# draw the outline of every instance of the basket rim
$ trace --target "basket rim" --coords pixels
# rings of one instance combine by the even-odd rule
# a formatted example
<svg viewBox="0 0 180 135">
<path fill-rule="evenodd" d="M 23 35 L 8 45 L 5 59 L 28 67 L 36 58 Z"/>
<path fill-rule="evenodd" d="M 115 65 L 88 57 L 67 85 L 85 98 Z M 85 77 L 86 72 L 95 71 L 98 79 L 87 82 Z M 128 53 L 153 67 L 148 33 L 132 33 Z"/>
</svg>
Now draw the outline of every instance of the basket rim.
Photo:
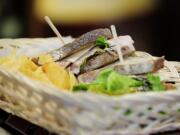
<svg viewBox="0 0 180 135">
<path fill-rule="evenodd" d="M 140 102 L 141 104 L 142 100 L 145 104 L 145 102 L 149 102 L 149 100 L 144 97 L 149 97 L 154 98 L 154 102 L 159 99 L 164 101 L 168 100 L 173 102 L 176 99 L 171 98 L 170 95 L 174 95 L 180 96 L 180 88 L 174 89 L 176 90 L 172 90 L 157 92 L 152 92 L 154 91 L 148 92 L 144 92 L 130 93 L 123 95 L 118 95 L 112 96 L 104 94 L 100 94 L 89 92 L 74 92 L 67 90 L 62 90 L 52 85 L 41 82 L 37 80 L 34 80 L 24 75 L 18 71 L 10 70 L 7 69 L 2 66 L 0 66 L 0 75 L 2 75 L 5 73 L 9 74 L 9 75 L 13 76 L 13 80 L 14 79 L 23 85 L 25 85 L 28 87 L 29 87 L 37 92 L 44 93 L 47 95 L 52 95 L 52 96 L 57 98 L 57 99 L 62 96 L 66 96 L 70 98 L 77 97 L 81 97 L 89 99 L 92 99 L 89 97 L 93 97 L 93 99 L 100 99 L 108 101 L 125 101 L 130 100 L 134 101 L 135 100 Z M 166 96 L 168 96 L 169 94 L 169 97 Z"/>
</svg>

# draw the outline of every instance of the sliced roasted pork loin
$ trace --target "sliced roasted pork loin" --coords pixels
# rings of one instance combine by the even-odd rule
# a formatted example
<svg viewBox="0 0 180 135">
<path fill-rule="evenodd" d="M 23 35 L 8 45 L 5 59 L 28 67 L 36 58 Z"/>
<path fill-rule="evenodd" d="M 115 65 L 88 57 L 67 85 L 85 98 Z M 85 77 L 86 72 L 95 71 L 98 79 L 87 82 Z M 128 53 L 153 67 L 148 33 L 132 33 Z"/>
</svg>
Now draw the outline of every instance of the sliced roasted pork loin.
<svg viewBox="0 0 180 135">
<path fill-rule="evenodd" d="M 53 58 L 56 61 L 60 60 L 79 51 L 85 48 L 87 48 L 95 45 L 96 40 L 101 36 L 103 36 L 107 38 L 108 39 L 112 38 L 112 34 L 110 30 L 106 28 L 104 29 L 97 29 L 84 34 L 78 38 L 76 39 L 72 42 L 67 44 L 60 48 L 49 53 Z"/>
<path fill-rule="evenodd" d="M 121 64 L 118 62 L 116 62 L 112 64 L 97 70 L 87 72 L 80 75 L 78 77 L 79 82 L 89 83 L 93 81 L 96 77 L 100 71 L 106 68 L 112 68 L 120 74 L 129 75 L 137 75 L 149 73 L 155 72 L 162 68 L 164 65 L 164 57 L 156 58 L 150 56 L 145 53 L 141 52 L 137 52 L 133 55 L 135 56 L 131 56 L 124 59 L 125 64 Z"/>
<path fill-rule="evenodd" d="M 116 49 L 117 41 L 119 44 L 119 46 L 121 49 L 123 56 L 127 56 L 133 54 L 131 53 L 135 52 L 135 49 L 133 45 L 134 41 L 132 40 L 130 36 L 121 36 L 116 39 L 112 39 L 108 40 L 108 42 L 110 46 L 110 48 L 104 50 L 95 48 L 84 57 L 78 61 L 74 62 L 70 68 L 71 72 L 72 70 L 74 74 L 82 73 L 94 70 L 105 66 L 115 62 L 119 59 Z"/>
<path fill-rule="evenodd" d="M 113 38 L 113 39 L 108 40 L 109 45 L 115 50 L 116 50 L 116 47 L 118 44 L 121 49 L 121 51 L 123 55 L 126 55 L 133 54 L 131 53 L 135 51 L 134 44 L 133 46 L 134 42 L 130 36 L 128 35 L 124 36 L 120 36 L 116 39 Z"/>
</svg>

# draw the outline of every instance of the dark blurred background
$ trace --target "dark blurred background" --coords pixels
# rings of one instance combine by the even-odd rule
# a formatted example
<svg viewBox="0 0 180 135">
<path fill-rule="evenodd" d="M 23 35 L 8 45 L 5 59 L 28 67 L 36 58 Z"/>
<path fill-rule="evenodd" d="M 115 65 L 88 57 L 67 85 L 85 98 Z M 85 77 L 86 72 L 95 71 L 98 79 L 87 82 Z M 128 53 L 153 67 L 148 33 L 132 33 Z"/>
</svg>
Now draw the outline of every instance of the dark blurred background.
<svg viewBox="0 0 180 135">
<path fill-rule="evenodd" d="M 108 27 L 112 24 L 115 24 L 119 35 L 131 35 L 135 42 L 135 47 L 139 50 L 143 50 L 158 56 L 165 55 L 168 60 L 180 60 L 180 54 L 179 56 L 180 46 L 178 40 L 179 39 L 180 17 L 180 7 L 177 0 L 108 0 L 45 0 L 0 0 L 0 38 L 8 38 L 31 37 L 45 37 L 54 36 L 54 34 L 48 26 L 43 20 L 43 16 L 48 15 L 53 21 L 58 28 L 62 35 L 66 36 L 69 35 L 76 37 L 83 33 L 96 28 L 103 27 Z"/>
</svg>

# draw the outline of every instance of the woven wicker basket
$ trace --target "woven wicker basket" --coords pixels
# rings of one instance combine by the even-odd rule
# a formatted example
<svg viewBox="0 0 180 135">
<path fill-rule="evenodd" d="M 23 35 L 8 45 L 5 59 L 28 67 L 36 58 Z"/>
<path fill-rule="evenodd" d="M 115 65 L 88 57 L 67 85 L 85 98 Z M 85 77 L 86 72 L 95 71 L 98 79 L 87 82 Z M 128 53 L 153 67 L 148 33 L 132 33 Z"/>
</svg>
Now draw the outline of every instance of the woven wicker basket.
<svg viewBox="0 0 180 135">
<path fill-rule="evenodd" d="M 180 128 L 180 89 L 172 91 L 157 93 L 146 93 L 128 94 L 130 95 L 112 97 L 104 95 L 100 95 L 89 93 L 74 93 L 63 91 L 51 86 L 32 80 L 17 72 L 8 70 L 0 66 L 0 108 L 41 126 L 55 133 L 59 134 L 88 135 L 122 135 L 126 134 L 128 135 L 143 134 L 143 135 Z M 168 70 L 165 68 L 158 73 L 163 74 L 165 79 L 172 79 L 180 82 L 180 78 L 174 78 Z M 180 63 L 176 62 L 172 62 L 178 71 L 180 71 Z M 40 39 L 48 42 L 50 39 Z M 58 41 L 56 39 L 50 41 Z"/>
</svg>

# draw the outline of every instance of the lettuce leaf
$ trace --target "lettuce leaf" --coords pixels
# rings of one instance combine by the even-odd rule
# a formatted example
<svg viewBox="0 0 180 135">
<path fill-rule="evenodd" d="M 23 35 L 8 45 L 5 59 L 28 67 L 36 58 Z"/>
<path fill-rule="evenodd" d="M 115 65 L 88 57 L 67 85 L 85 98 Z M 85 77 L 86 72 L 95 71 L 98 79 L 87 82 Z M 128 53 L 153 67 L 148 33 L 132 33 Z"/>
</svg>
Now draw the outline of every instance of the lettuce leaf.
<svg viewBox="0 0 180 135">
<path fill-rule="evenodd" d="M 104 93 L 110 95 L 120 95 L 135 92 L 137 91 L 139 87 L 145 87 L 149 90 L 147 91 L 164 91 L 164 87 L 160 80 L 160 78 L 151 74 L 147 75 L 147 77 L 144 82 L 143 79 L 139 79 L 139 80 L 126 75 L 121 75 L 119 74 L 114 70 L 110 68 L 111 69 L 106 69 L 100 72 L 99 74 L 93 82 L 89 84 L 81 84 L 74 86 L 73 91 L 89 91 L 97 93 Z"/>
<path fill-rule="evenodd" d="M 96 42 L 96 46 L 102 49 L 109 48 L 109 45 L 107 41 L 108 41 L 106 37 L 102 36 L 98 37 L 100 38 L 97 38 Z"/>
<path fill-rule="evenodd" d="M 165 89 L 165 88 L 162 83 L 161 84 L 160 77 L 159 76 L 151 75 L 153 74 L 148 74 L 147 77 L 147 79 L 150 84 L 149 88 L 150 86 L 150 90 L 155 91 L 164 91 Z"/>
<path fill-rule="evenodd" d="M 128 76 L 118 74 L 117 72 L 112 69 L 106 69 L 102 71 L 101 71 L 94 81 L 90 84 L 82 84 L 75 86 L 73 90 L 76 91 L 77 91 L 83 88 L 86 90 L 98 93 L 105 93 L 111 95 L 123 94 L 128 93 L 135 92 L 137 86 L 142 85 L 142 83 L 141 82 L 131 78 Z"/>
<path fill-rule="evenodd" d="M 90 85 L 86 84 L 80 83 L 82 84 L 75 85 L 73 88 L 73 90 L 74 92 L 79 91 L 87 91 L 89 86 Z"/>
<path fill-rule="evenodd" d="M 96 80 L 92 82 L 95 83 L 105 83 L 106 85 L 107 81 L 107 80 L 109 76 L 113 71 L 114 73 L 114 70 L 110 68 L 108 69 L 102 70 L 96 78 Z"/>
<path fill-rule="evenodd" d="M 114 72 L 111 73 L 108 78 L 107 85 L 107 90 L 112 90 L 110 91 L 114 90 L 113 91 L 124 89 L 127 89 L 131 87 L 137 87 L 135 86 L 139 84 L 138 81 L 135 80 L 129 77 L 130 76 L 121 75 L 114 71 Z"/>
</svg>

